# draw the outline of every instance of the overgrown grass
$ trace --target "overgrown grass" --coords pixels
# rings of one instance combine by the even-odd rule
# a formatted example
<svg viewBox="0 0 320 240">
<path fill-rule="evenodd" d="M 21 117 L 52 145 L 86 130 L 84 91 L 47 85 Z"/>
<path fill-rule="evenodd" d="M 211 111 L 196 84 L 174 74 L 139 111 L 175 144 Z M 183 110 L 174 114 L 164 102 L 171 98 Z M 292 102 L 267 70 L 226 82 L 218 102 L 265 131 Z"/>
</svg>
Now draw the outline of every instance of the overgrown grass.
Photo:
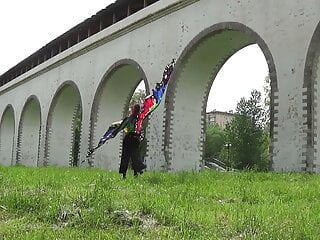
<svg viewBox="0 0 320 240">
<path fill-rule="evenodd" d="M 198 173 L 158 173 L 148 172 L 137 178 L 130 176 L 123 181 L 117 173 L 94 169 L 62 168 L 50 167 L 46 168 L 0 167 L 0 239 L 192 239 L 320 239 L 320 176 L 309 174 L 289 174 L 242 172 L 232 172 L 224 173 L 209 171 Z"/>
</svg>

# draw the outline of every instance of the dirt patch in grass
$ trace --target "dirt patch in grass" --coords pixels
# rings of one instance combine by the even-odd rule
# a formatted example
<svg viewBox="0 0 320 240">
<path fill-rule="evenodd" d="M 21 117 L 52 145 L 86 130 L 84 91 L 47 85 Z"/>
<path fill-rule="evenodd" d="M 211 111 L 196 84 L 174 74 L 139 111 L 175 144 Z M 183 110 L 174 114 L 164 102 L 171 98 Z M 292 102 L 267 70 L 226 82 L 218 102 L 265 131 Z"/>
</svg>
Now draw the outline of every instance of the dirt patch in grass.
<svg viewBox="0 0 320 240">
<path fill-rule="evenodd" d="M 5 223 L 11 219 L 12 219 L 12 216 L 7 212 L 5 207 L 0 205 L 0 225 L 4 223 Z"/>
<path fill-rule="evenodd" d="M 111 212 L 111 215 L 114 222 L 121 225 L 130 227 L 133 226 L 138 226 L 144 228 L 154 228 L 160 225 L 159 224 L 158 222 L 153 216 L 144 214 L 142 212 L 138 211 L 118 210 Z"/>
</svg>

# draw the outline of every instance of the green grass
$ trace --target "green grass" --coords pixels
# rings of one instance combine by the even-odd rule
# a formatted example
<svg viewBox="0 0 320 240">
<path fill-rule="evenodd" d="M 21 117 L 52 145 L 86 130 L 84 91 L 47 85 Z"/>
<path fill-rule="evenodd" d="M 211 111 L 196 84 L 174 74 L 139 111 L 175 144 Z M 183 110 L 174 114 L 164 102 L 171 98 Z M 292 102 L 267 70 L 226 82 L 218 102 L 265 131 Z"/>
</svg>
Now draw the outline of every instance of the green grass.
<svg viewBox="0 0 320 240">
<path fill-rule="evenodd" d="M 46 168 L 0 167 L 0 239 L 130 239 L 320 239 L 320 176 L 311 174 L 293 174 L 242 172 L 233 172 L 223 173 L 211 171 L 204 171 L 200 173 L 158 173 L 148 172 L 134 179 L 131 172 L 126 180 L 122 180 L 117 173 L 95 169 L 62 168 L 50 167 Z"/>
</svg>

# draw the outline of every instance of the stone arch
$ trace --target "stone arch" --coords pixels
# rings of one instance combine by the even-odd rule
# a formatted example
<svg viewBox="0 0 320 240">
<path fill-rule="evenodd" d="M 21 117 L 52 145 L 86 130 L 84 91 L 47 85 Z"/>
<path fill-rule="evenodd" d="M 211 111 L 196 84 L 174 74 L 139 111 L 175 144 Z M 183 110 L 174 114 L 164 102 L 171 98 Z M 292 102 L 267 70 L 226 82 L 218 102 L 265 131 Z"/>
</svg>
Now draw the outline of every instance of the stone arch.
<svg viewBox="0 0 320 240">
<path fill-rule="evenodd" d="M 303 154 L 305 158 L 302 161 L 302 166 L 306 166 L 300 170 L 305 171 L 314 172 L 312 171 L 320 172 L 320 147 L 318 143 L 320 142 L 320 128 L 318 128 L 318 119 L 320 119 L 318 108 L 318 100 L 320 97 L 319 88 L 318 86 L 320 82 L 320 21 L 315 29 L 311 39 L 307 53 L 304 72 L 303 91 L 303 102 L 304 114 L 306 117 L 306 122 L 303 124 L 307 127 L 304 131 L 306 135 L 306 139 L 307 143 L 304 147 L 305 149 Z"/>
<path fill-rule="evenodd" d="M 39 155 L 40 136 L 41 128 L 41 109 L 39 100 L 36 96 L 32 95 L 28 99 L 25 104 L 22 111 L 19 123 L 18 135 L 17 152 L 17 164 L 36 167 L 38 165 Z"/>
<path fill-rule="evenodd" d="M 0 124 L 0 164 L 3 165 L 8 166 L 12 165 L 13 149 L 15 130 L 15 121 L 14 110 L 11 104 L 5 108 L 5 109 L 2 115 L 1 121 Z"/>
<path fill-rule="evenodd" d="M 47 120 L 46 129 L 45 152 L 45 161 L 44 165 L 50 165 L 69 166 L 73 165 L 73 152 L 75 137 L 74 138 L 75 130 L 75 119 L 78 112 L 80 111 L 81 118 L 82 120 L 82 104 L 80 91 L 75 83 L 71 81 L 66 81 L 58 88 L 54 96 L 50 106 Z"/>
<path fill-rule="evenodd" d="M 112 65 L 106 72 L 100 82 L 96 91 L 91 111 L 90 124 L 89 149 L 95 146 L 108 127 L 111 123 L 122 119 L 128 114 L 129 102 L 138 84 L 143 80 L 146 88 L 147 94 L 149 94 L 149 85 L 145 74 L 140 65 L 132 59 L 123 59 Z M 91 158 L 90 163 L 92 166 L 109 169 L 118 169 L 119 158 L 121 150 L 121 137 L 117 137 L 104 146 L 99 149 Z"/>
<path fill-rule="evenodd" d="M 225 62 L 237 51 L 247 46 L 255 43 L 259 45 L 266 58 L 269 68 L 269 72 L 271 80 L 271 106 L 270 110 L 271 124 L 270 133 L 272 141 L 270 149 L 272 153 L 273 147 L 275 128 L 275 123 L 278 103 L 276 93 L 278 91 L 277 86 L 276 71 L 272 55 L 268 47 L 261 37 L 255 32 L 246 26 L 242 24 L 234 22 L 227 22 L 214 25 L 204 30 L 200 33 L 189 43 L 180 56 L 177 62 L 166 96 L 166 119 L 164 151 L 168 170 L 198 170 L 202 169 L 203 165 L 202 157 L 203 153 L 206 107 L 208 97 L 211 86 L 218 72 Z"/>
</svg>

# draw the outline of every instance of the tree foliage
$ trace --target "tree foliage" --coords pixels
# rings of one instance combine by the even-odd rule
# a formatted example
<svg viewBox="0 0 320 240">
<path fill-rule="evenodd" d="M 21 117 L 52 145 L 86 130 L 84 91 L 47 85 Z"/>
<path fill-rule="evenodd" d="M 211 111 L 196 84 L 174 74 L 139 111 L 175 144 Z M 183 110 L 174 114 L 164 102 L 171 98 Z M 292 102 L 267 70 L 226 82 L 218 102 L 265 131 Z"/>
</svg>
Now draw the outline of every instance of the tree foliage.
<svg viewBox="0 0 320 240">
<path fill-rule="evenodd" d="M 81 108 L 80 104 L 78 104 L 73 121 L 74 141 L 73 140 L 72 154 L 73 158 L 72 162 L 72 166 L 77 166 L 79 163 L 79 158 L 80 142 L 81 134 L 82 116 Z"/>
<path fill-rule="evenodd" d="M 139 89 L 135 91 L 130 101 L 129 105 L 130 109 L 133 105 L 138 104 L 142 104 L 146 96 L 146 91 L 143 89 Z"/>
<path fill-rule="evenodd" d="M 242 98 L 237 105 L 236 111 L 236 115 L 232 121 L 226 126 L 226 134 L 227 142 L 231 145 L 230 150 L 230 156 L 229 156 L 232 167 L 239 169 L 252 169 L 265 170 L 268 166 L 269 157 L 267 153 L 268 151 L 268 134 L 265 129 L 267 120 L 266 112 L 263 105 L 260 91 L 253 90 L 249 99 Z"/>
<path fill-rule="evenodd" d="M 215 124 L 210 124 L 207 126 L 206 133 L 205 150 L 204 154 L 205 158 L 217 158 L 219 159 L 220 154 L 223 148 L 225 141 L 225 132 L 219 125 Z"/>
</svg>

